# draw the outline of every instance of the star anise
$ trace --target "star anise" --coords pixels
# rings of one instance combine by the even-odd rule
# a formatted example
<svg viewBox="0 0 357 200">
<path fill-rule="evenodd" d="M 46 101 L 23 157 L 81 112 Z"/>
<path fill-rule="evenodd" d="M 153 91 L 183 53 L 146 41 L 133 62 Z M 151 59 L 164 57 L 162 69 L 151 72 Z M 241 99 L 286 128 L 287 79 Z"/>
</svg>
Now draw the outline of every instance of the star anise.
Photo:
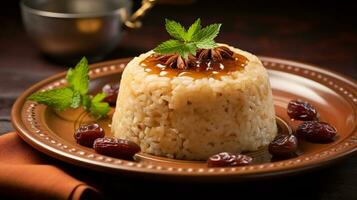
<svg viewBox="0 0 357 200">
<path fill-rule="evenodd" d="M 185 69 L 186 67 L 186 63 L 184 59 L 178 54 L 168 54 L 164 55 L 158 55 L 158 57 L 156 57 L 157 60 L 161 62 L 168 67 L 173 68 L 181 69 Z"/>
<path fill-rule="evenodd" d="M 234 53 L 228 47 L 222 46 L 217 47 L 212 49 L 201 49 L 197 51 L 196 57 L 200 60 L 207 59 L 211 59 L 214 61 L 221 61 L 224 59 L 222 58 L 232 59 Z"/>
<path fill-rule="evenodd" d="M 199 49 L 196 54 L 196 56 L 191 55 L 191 53 L 186 61 L 181 55 L 177 53 L 173 54 L 167 54 L 163 55 L 159 54 L 154 54 L 153 58 L 157 60 L 166 66 L 175 69 L 179 69 L 184 70 L 197 65 L 197 61 L 205 60 L 206 59 L 210 59 L 217 62 L 217 61 L 221 61 L 224 59 L 233 59 L 233 51 L 232 51 L 227 47 L 223 46 L 221 46 L 211 49 Z"/>
<path fill-rule="evenodd" d="M 192 64 L 196 61 L 196 57 L 189 55 L 187 62 L 185 59 L 184 59 L 178 54 L 168 54 L 164 55 L 156 55 L 156 59 L 161 62 L 168 67 L 173 68 L 182 69 L 186 69 Z"/>
</svg>

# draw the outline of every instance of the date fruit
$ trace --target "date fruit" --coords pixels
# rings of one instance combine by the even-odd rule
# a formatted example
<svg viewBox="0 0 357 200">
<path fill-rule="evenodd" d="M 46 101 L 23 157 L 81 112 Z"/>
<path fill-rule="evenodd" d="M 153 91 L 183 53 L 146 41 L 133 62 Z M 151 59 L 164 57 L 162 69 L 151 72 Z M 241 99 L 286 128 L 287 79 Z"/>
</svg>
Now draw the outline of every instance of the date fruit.
<svg viewBox="0 0 357 200">
<path fill-rule="evenodd" d="M 99 125 L 95 123 L 96 124 L 83 125 L 79 127 L 76 131 L 74 135 L 74 137 L 77 143 L 83 146 L 89 147 L 92 148 L 93 146 L 94 141 L 98 138 L 101 138 L 105 136 L 105 132 L 104 131 Z"/>
<path fill-rule="evenodd" d="M 104 137 L 106 138 L 99 138 L 95 140 L 93 147 L 97 153 L 104 155 L 122 159 L 132 160 L 134 155 L 137 153 L 141 151 L 140 146 L 139 146 L 135 143 L 131 141 L 115 138 L 110 138 Z"/>
<path fill-rule="evenodd" d="M 106 94 L 106 97 L 102 100 L 105 102 L 109 103 L 110 106 L 115 106 L 118 94 L 119 88 L 119 84 L 107 84 L 102 88 L 102 92 Z"/>
<path fill-rule="evenodd" d="M 227 167 L 240 166 L 250 165 L 253 159 L 249 156 L 241 154 L 235 154 L 227 152 L 221 152 L 210 157 L 207 161 L 208 168 L 209 167 Z"/>
</svg>

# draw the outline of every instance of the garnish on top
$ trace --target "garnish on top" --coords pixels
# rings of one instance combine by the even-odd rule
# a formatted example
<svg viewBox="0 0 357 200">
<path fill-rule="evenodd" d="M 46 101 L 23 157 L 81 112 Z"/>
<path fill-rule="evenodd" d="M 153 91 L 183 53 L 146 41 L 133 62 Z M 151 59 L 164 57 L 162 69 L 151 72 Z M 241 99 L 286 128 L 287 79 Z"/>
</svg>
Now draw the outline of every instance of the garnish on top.
<svg viewBox="0 0 357 200">
<path fill-rule="evenodd" d="M 218 46 L 214 40 L 218 34 L 220 30 L 221 24 L 212 24 L 205 27 L 201 29 L 201 20 L 197 19 L 187 30 L 179 23 L 172 20 L 165 19 L 165 25 L 166 29 L 170 36 L 174 38 L 164 42 L 157 46 L 154 50 L 157 54 L 155 55 L 158 60 L 162 62 L 167 66 L 172 68 L 185 69 L 190 68 L 190 63 L 195 62 L 198 60 L 207 59 L 211 59 L 215 61 L 220 61 L 226 58 L 231 59 L 234 53 L 228 48 L 223 46 Z"/>
<path fill-rule="evenodd" d="M 93 97 L 88 95 L 89 85 L 89 70 L 87 58 L 83 57 L 78 64 L 74 68 L 70 68 L 67 73 L 66 78 L 68 85 L 67 87 L 61 88 L 52 89 L 35 93 L 28 97 L 28 100 L 36 101 L 36 102 L 47 105 L 59 111 L 62 111 L 69 108 L 78 108 L 81 106 L 92 115 L 97 118 L 101 118 L 106 116 L 110 109 L 108 102 L 103 102 L 103 99 L 107 96 L 103 93 L 98 93 Z"/>
</svg>

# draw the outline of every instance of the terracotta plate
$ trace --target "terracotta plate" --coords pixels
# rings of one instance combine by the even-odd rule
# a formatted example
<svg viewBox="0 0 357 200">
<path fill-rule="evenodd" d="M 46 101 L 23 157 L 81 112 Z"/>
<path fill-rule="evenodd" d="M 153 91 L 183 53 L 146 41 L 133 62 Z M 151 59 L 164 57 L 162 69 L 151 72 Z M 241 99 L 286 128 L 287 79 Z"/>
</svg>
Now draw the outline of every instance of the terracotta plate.
<svg viewBox="0 0 357 200">
<path fill-rule="evenodd" d="M 144 175 L 168 178 L 181 178 L 190 177 L 202 180 L 234 179 L 239 180 L 264 176 L 270 176 L 297 172 L 326 165 L 353 152 L 357 149 L 357 85 L 355 81 L 332 72 L 308 65 L 285 60 L 262 57 L 263 63 L 269 70 L 278 122 L 281 132 L 288 132 L 290 125 L 293 129 L 299 122 L 290 120 L 286 113 L 286 106 L 290 100 L 298 98 L 306 100 L 313 104 L 318 110 L 322 120 L 334 125 L 339 132 L 339 136 L 333 143 L 323 144 L 301 143 L 298 157 L 282 161 L 271 161 L 271 157 L 265 147 L 255 152 L 247 153 L 254 157 L 255 163 L 249 166 L 229 168 L 207 168 L 204 162 L 175 160 L 143 154 L 137 154 L 134 161 L 129 161 L 117 159 L 97 154 L 91 149 L 76 144 L 73 135 L 74 131 L 80 124 L 87 123 L 92 120 L 82 111 L 57 113 L 43 105 L 25 100 L 29 95 L 35 91 L 63 86 L 66 82 L 64 73 L 59 74 L 42 81 L 30 88 L 19 97 L 12 110 L 12 122 L 22 138 L 35 148 L 51 156 L 73 164 L 97 170 L 113 173 Z M 122 71 L 130 59 L 122 59 L 113 61 L 95 64 L 92 66 L 90 74 L 91 80 L 91 92 L 96 93 L 105 84 L 109 82 L 119 82 Z M 109 120 L 100 121 L 102 126 L 106 128 L 106 133 L 110 136 Z"/>
</svg>

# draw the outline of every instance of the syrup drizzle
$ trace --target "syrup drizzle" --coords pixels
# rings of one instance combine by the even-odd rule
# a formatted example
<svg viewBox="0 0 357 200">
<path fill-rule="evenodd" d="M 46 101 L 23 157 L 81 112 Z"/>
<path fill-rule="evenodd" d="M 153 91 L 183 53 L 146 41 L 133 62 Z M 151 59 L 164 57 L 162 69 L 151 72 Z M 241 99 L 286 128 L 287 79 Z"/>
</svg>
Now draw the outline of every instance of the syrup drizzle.
<svg viewBox="0 0 357 200">
<path fill-rule="evenodd" d="M 192 63 L 188 69 L 180 69 L 172 68 L 167 66 L 162 62 L 157 59 L 154 55 L 149 56 L 140 63 L 144 68 L 147 73 L 152 74 L 157 74 L 162 77 L 176 77 L 189 76 L 196 79 L 207 77 L 212 77 L 217 79 L 224 75 L 226 75 L 236 71 L 239 71 L 244 69 L 248 62 L 248 60 L 245 56 L 235 53 L 234 53 L 231 59 L 224 59 L 221 61 L 214 61 L 210 59 L 206 59 L 200 60 L 195 61 L 192 66 Z"/>
</svg>

